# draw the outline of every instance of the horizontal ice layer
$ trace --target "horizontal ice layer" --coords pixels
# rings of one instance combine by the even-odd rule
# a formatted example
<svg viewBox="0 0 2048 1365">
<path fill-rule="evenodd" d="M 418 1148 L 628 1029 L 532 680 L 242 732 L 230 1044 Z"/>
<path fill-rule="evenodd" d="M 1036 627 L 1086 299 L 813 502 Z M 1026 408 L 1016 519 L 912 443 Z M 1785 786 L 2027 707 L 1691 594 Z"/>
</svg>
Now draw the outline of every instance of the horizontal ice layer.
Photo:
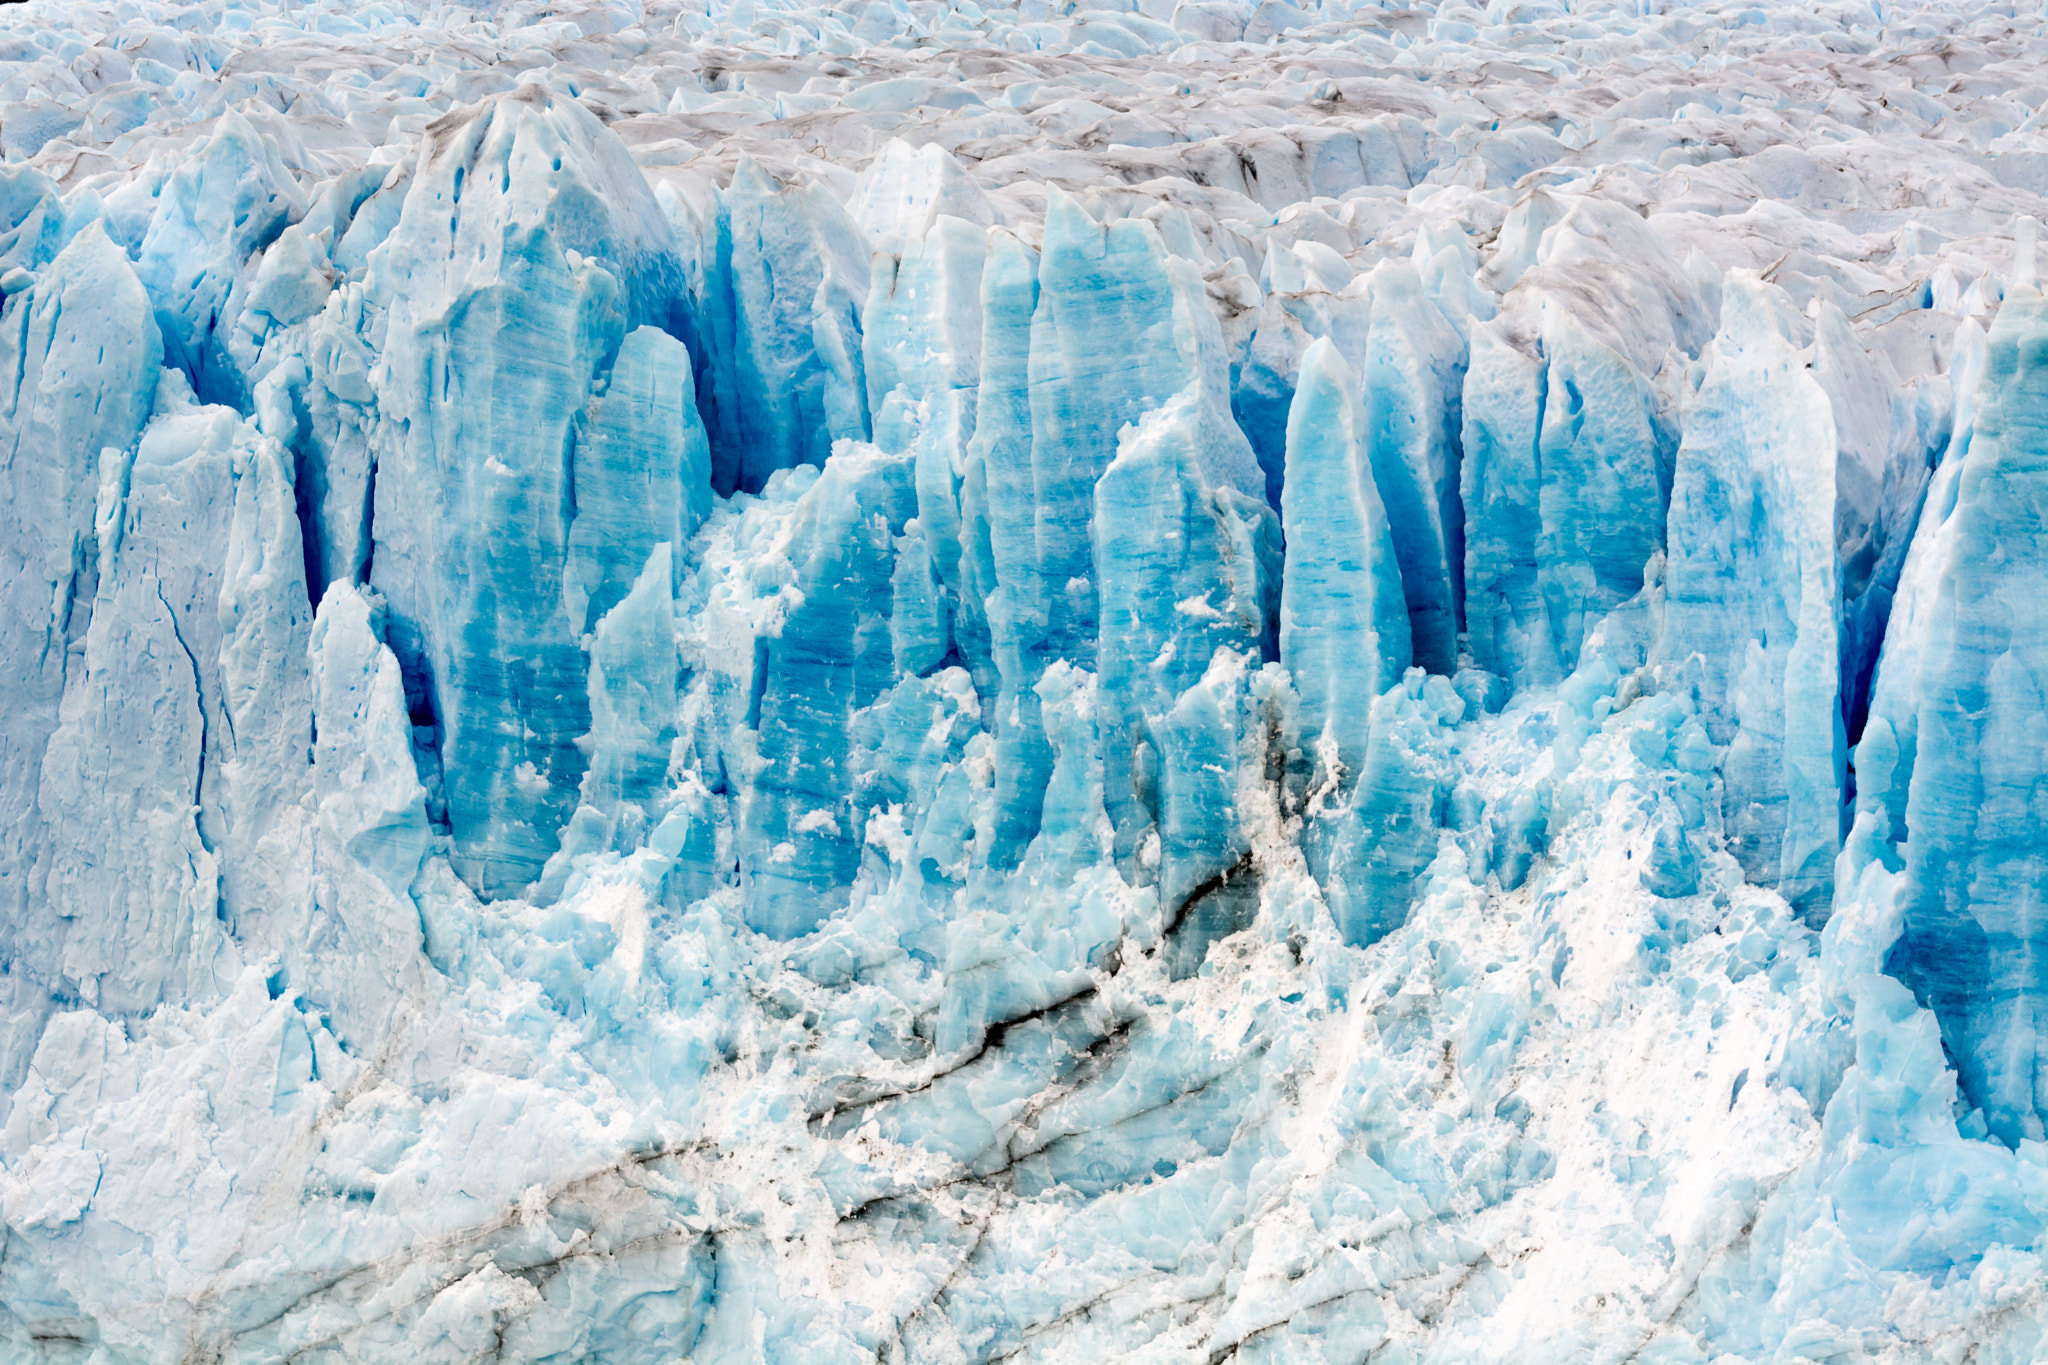
<svg viewBox="0 0 2048 1365">
<path fill-rule="evenodd" d="M 2043 1332 L 2033 789 L 2029 360 L 2039 319 L 2012 220 L 2042 208 L 2038 23 L 2005 11 L 1142 5 L 1126 10 L 866 4 L 827 7 L 39 10 L 0 41 L 0 438 L 6 489 L 0 933 L 0 1340 L 23 1359 L 996 1360 L 2033 1359 Z"/>
</svg>

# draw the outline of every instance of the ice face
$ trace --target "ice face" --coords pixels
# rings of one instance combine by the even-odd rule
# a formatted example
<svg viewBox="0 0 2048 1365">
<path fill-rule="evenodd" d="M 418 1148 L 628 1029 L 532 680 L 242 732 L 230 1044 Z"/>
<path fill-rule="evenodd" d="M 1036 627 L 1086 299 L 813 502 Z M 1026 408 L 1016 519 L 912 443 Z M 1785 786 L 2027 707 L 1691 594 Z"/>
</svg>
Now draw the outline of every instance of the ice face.
<svg viewBox="0 0 2048 1365">
<path fill-rule="evenodd" d="M 1969 450 L 1921 524 L 1929 556 L 1941 559 L 1930 608 L 1899 641 L 1898 662 L 1913 673 L 1912 750 L 1901 756 L 1891 729 L 1874 736 L 1873 751 L 1891 741 L 1881 762 L 1910 764 L 1905 826 L 1931 835 L 1906 841 L 1903 931 L 1886 964 L 1935 1010 L 1966 1094 L 1995 1134 L 2008 1143 L 2039 1138 L 2048 1108 L 2041 1081 L 2042 1029 L 2034 1017 L 2032 960 L 2044 878 L 2048 873 L 2036 831 L 2042 787 L 2035 657 L 2041 647 L 2027 610 L 2043 586 L 2028 549 L 2042 533 L 2041 338 L 2048 333 L 2048 309 L 2033 278 L 2015 279 L 1989 337 Z"/>
<path fill-rule="evenodd" d="M 2048 1339 L 2044 737 L 2044 302 L 2032 259 L 2045 175 L 2041 19 L 2006 6 L 1118 4 L 312 5 L 28 2 L 0 23 L 0 1140 L 0 1355 L 9 1360 L 1186 1361 L 2035 1360 Z"/>
<path fill-rule="evenodd" d="M 1839 836 L 1839 806 L 1845 760 L 1837 634 L 1842 613 L 1836 507 L 1837 431 L 1828 397 L 1778 328 L 1761 281 L 1735 274 L 1723 298 L 1721 328 L 1691 408 L 1674 470 L 1663 660 L 1672 665 L 1698 659 L 1697 693 L 1710 738 L 1727 745 L 1723 817 L 1728 844 L 1751 878 L 1777 884 L 1795 906 L 1827 902 Z"/>
</svg>

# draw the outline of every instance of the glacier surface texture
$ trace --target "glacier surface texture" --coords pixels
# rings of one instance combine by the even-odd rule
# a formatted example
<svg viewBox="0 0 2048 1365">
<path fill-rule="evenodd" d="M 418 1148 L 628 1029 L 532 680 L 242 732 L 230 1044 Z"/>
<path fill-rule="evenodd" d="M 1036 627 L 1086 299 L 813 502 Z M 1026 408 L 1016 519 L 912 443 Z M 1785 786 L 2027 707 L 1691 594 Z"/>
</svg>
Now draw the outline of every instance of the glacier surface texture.
<svg viewBox="0 0 2048 1365">
<path fill-rule="evenodd" d="M 1549 0 L 1383 7 L 1351 0 L 431 0 L 34 0 L 0 11 L 0 1351 L 4 1362 L 1270 1365 L 2041 1361 L 2048 1337 L 2048 311 L 2034 256 L 2048 185 L 2048 23 L 2040 4 Z"/>
</svg>

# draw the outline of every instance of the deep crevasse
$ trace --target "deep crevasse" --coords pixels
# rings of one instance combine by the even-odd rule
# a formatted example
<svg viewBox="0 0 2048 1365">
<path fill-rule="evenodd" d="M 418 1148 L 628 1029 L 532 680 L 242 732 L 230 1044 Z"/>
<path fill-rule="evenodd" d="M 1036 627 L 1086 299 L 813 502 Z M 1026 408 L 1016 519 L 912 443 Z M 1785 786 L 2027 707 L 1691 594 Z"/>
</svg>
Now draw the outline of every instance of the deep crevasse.
<svg viewBox="0 0 2048 1365">
<path fill-rule="evenodd" d="M 2033 1360 L 2044 1334 L 2043 807 L 2044 309 L 2027 215 L 2043 207 L 2039 13 L 1185 5 L 1060 13 L 1024 7 L 666 8 L 41 10 L 0 43 L 0 419 L 10 509 L 1 517 L 0 973 L 0 1335 L 19 1359 L 918 1361 Z"/>
</svg>

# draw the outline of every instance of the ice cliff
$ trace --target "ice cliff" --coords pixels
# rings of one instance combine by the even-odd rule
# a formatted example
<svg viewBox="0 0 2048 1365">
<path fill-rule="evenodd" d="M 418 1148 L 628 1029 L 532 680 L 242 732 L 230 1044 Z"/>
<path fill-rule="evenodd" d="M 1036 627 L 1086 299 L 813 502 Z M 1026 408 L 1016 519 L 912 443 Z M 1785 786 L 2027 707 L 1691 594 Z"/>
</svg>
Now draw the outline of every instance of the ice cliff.
<svg viewBox="0 0 2048 1365">
<path fill-rule="evenodd" d="M 2034 1362 L 2048 1342 L 2048 308 L 2034 259 L 2048 183 L 2048 20 L 2037 5 L 1528 0 L 1386 8 L 1340 0 L 901 0 L 507 3 L 29 0 L 0 19 L 0 1357 L 19 1362 L 1300 1362 Z"/>
</svg>

